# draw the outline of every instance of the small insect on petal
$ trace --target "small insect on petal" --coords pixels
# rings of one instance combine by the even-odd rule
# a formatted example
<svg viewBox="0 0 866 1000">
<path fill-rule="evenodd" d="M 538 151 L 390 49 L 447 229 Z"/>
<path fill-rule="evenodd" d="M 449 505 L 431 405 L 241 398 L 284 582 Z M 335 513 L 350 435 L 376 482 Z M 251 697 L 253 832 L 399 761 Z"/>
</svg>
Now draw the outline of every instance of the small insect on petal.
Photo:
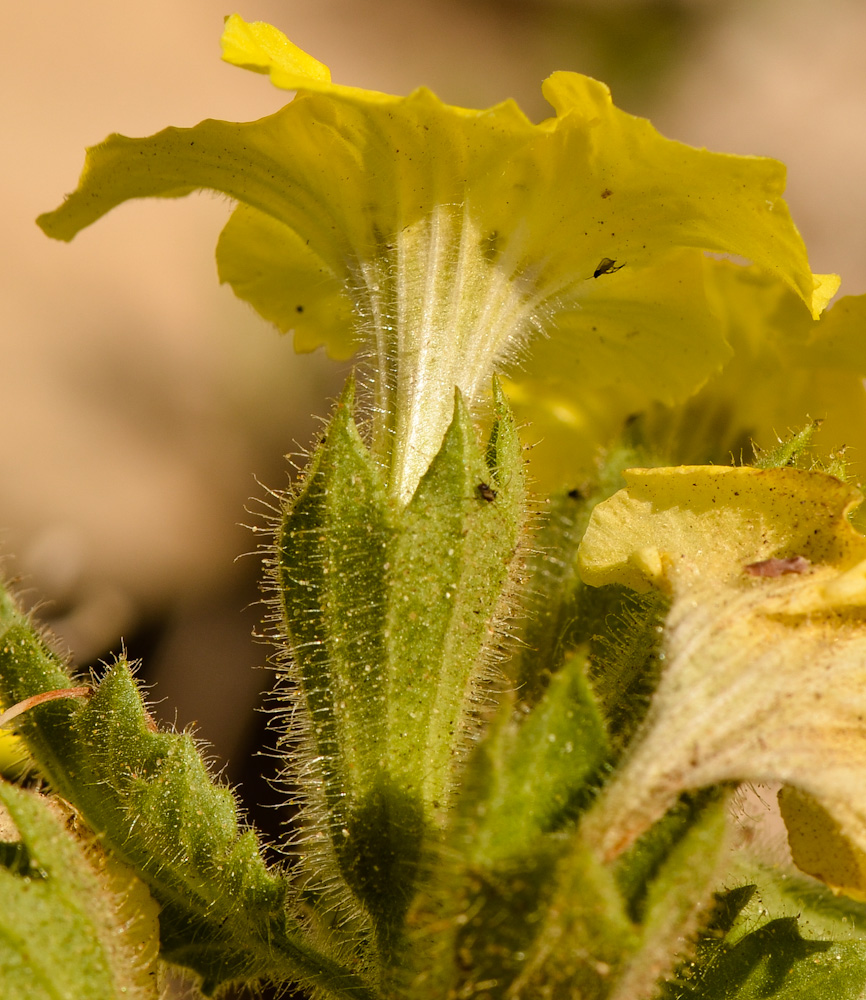
<svg viewBox="0 0 866 1000">
<path fill-rule="evenodd" d="M 601 260 L 597 266 L 593 274 L 593 278 L 597 278 L 603 274 L 612 273 L 621 269 L 625 266 L 625 262 L 618 265 L 615 259 L 605 257 Z"/>
<path fill-rule="evenodd" d="M 477 491 L 480 497 L 487 502 L 491 502 L 495 500 L 498 492 L 485 482 L 480 482 L 477 487 Z"/>
<path fill-rule="evenodd" d="M 801 555 L 788 558 L 771 558 L 748 564 L 744 567 L 744 572 L 754 577 L 777 577 L 787 574 L 800 574 L 805 572 L 810 568 L 811 564 L 809 560 Z"/>
</svg>

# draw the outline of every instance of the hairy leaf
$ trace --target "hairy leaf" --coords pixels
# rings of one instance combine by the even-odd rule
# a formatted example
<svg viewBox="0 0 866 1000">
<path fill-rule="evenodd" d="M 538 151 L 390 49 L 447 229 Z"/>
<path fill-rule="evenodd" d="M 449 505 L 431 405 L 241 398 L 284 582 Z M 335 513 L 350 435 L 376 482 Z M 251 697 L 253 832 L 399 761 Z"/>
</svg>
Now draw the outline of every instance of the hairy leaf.
<svg viewBox="0 0 866 1000">
<path fill-rule="evenodd" d="M 18 838 L 0 841 L 0 987 L 3 996 L 16 1000 L 81 1000 L 92 997 L 101 1000 L 156 1000 L 160 993 L 156 965 L 158 933 L 157 909 L 131 871 L 127 871 L 121 895 L 116 876 L 114 883 L 96 857 L 66 826 L 64 815 L 45 798 L 0 781 L 0 810 L 7 810 Z"/>
<path fill-rule="evenodd" d="M 329 986 L 337 996 L 369 997 L 373 995 L 358 978 L 305 944 L 300 927 L 287 911 L 287 884 L 281 874 L 266 869 L 254 832 L 240 828 L 232 791 L 213 782 L 191 736 L 157 731 L 145 709 L 128 665 L 122 660 L 110 668 L 89 699 L 63 699 L 40 704 L 18 718 L 19 727 L 36 762 L 56 790 L 77 808 L 105 845 L 136 870 L 160 905 L 160 933 L 163 956 L 200 973 L 206 992 L 229 980 L 298 979 Z M 4 592 L 0 628 L 0 695 L 8 705 L 54 688 L 70 688 L 71 678 L 61 661 L 54 656 Z"/>
<path fill-rule="evenodd" d="M 756 882 L 719 896 L 718 920 L 701 942 L 693 962 L 685 963 L 663 991 L 664 1000 L 852 1000 L 861 1000 L 866 988 L 866 907 L 847 898 L 834 896 L 816 882 L 788 873 L 745 864 L 738 865 L 730 878 Z"/>
</svg>

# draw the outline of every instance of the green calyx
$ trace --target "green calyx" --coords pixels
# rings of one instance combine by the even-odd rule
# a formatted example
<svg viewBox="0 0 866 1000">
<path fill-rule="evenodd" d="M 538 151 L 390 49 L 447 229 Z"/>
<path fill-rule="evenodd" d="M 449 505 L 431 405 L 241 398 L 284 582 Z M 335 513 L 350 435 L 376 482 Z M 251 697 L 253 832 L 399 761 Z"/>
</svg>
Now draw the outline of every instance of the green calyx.
<svg viewBox="0 0 866 1000">
<path fill-rule="evenodd" d="M 313 459 L 302 493 L 288 502 L 278 536 L 274 569 L 290 663 L 287 673 L 301 705 L 302 731 L 296 732 L 322 793 L 307 796 L 309 822 L 327 831 L 327 852 L 372 920 L 379 946 L 390 951 L 413 894 L 426 840 L 436 828 L 455 787 L 455 764 L 472 728 L 480 678 L 489 677 L 497 641 L 496 627 L 522 528 L 524 492 L 521 451 L 514 424 L 501 391 L 496 386 L 493 430 L 484 448 L 459 393 L 440 449 L 407 505 L 387 497 L 383 475 L 360 436 L 353 417 L 354 391 L 350 384 Z"/>
</svg>

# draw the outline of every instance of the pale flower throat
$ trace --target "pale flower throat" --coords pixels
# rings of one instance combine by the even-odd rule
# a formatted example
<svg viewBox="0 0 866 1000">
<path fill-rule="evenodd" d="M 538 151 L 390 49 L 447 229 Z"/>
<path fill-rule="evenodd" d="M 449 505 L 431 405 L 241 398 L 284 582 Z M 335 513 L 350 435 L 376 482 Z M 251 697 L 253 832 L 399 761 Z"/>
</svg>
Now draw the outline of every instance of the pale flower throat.
<svg viewBox="0 0 866 1000">
<path fill-rule="evenodd" d="M 499 365 L 513 357 L 529 333 L 538 326 L 537 315 L 542 299 L 534 281 L 528 278 L 525 258 L 507 245 L 500 245 L 498 233 L 484 232 L 464 206 L 440 205 L 428 216 L 403 228 L 395 237 L 378 245 L 376 256 L 356 263 L 357 284 L 352 293 L 362 319 L 372 375 L 372 450 L 386 470 L 391 496 L 406 504 L 440 447 L 453 413 L 455 388 L 459 388 L 471 412 L 489 392 L 489 379 Z"/>
</svg>

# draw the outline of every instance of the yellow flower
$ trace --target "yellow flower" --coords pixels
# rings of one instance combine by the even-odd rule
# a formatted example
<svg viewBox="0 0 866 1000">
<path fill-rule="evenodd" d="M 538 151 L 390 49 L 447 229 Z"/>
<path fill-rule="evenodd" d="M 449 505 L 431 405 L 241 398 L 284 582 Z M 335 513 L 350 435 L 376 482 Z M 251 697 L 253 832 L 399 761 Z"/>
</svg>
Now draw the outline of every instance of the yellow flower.
<svg viewBox="0 0 866 1000">
<path fill-rule="evenodd" d="M 5 730 L 0 730 L 0 775 L 10 775 L 18 773 L 22 767 L 22 761 L 26 756 L 26 752 L 19 738 L 12 732 Z"/>
<path fill-rule="evenodd" d="M 842 297 L 815 321 L 802 307 L 801 299 L 776 277 L 758 268 L 683 252 L 673 268 L 683 279 L 683 294 L 692 298 L 676 300 L 668 289 L 646 313 L 665 326 L 670 351 L 676 355 L 694 344 L 708 304 L 731 354 L 691 395 L 685 384 L 666 398 L 627 373 L 627 364 L 641 363 L 632 354 L 626 363 L 599 368 L 580 356 L 581 337 L 552 339 L 537 346 L 519 381 L 509 387 L 519 415 L 533 421 L 533 435 L 543 439 L 534 453 L 533 471 L 547 486 L 561 485 L 564 473 L 573 483 L 592 473 L 600 449 L 620 436 L 627 418 L 643 413 L 643 434 L 656 455 L 671 464 L 728 463 L 751 458 L 753 443 L 766 450 L 813 419 L 823 422 L 816 441 L 825 458 L 844 447 L 852 475 L 866 479 L 866 295 Z M 560 351 L 559 369 L 554 365 L 553 350 Z"/>
<path fill-rule="evenodd" d="M 216 248 L 220 277 L 283 330 L 294 330 L 296 347 L 307 351 L 321 344 L 340 357 L 363 348 L 371 371 L 371 435 L 374 452 L 386 467 L 392 495 L 406 501 L 439 445 L 450 416 L 455 385 L 477 411 L 494 370 L 521 357 L 532 334 L 550 334 L 551 365 L 568 381 L 555 342 L 570 341 L 579 366 L 668 403 L 679 400 L 721 365 L 730 352 L 717 322 L 703 307 L 703 289 L 690 280 L 702 250 L 737 253 L 778 277 L 818 316 L 837 284 L 810 274 L 805 250 L 783 200 L 784 168 L 772 160 L 714 154 L 665 139 L 647 122 L 614 108 L 605 85 L 575 73 L 555 72 L 542 86 L 556 116 L 533 125 L 512 101 L 479 111 L 447 106 L 423 88 L 403 98 L 332 84 L 329 71 L 266 24 L 248 24 L 235 14 L 227 22 L 222 42 L 225 60 L 269 75 L 275 85 L 299 92 L 286 109 L 246 125 L 207 120 L 190 129 L 168 129 L 146 140 L 113 136 L 90 151 L 78 189 L 60 208 L 38 220 L 48 234 L 65 240 L 126 199 L 147 196 L 178 197 L 204 187 L 223 192 L 239 202 Z"/>
<path fill-rule="evenodd" d="M 797 298 L 781 282 L 753 267 L 738 267 L 725 261 L 706 261 L 708 291 L 733 353 L 731 360 L 680 408 L 655 408 L 648 419 L 647 432 L 676 463 L 724 463 L 750 457 L 752 441 L 764 449 L 773 448 L 779 437 L 804 426 L 810 419 L 823 421 L 819 437 L 826 455 L 845 446 L 852 473 L 859 478 L 866 476 L 866 337 L 866 295 L 842 297 L 814 323 L 806 314 Z"/>
<path fill-rule="evenodd" d="M 608 857 L 616 856 L 665 813 L 683 791 L 728 782 L 781 782 L 791 789 L 782 800 L 794 855 L 803 868 L 855 893 L 866 890 L 866 542 L 846 517 L 863 500 L 859 491 L 823 473 L 788 469 L 682 467 L 626 472 L 627 487 L 594 509 L 580 552 L 581 576 L 590 586 L 616 583 L 641 591 L 657 586 L 671 594 L 671 607 L 665 628 L 662 674 L 643 727 L 620 770 L 603 795 L 588 826 Z"/>
</svg>

